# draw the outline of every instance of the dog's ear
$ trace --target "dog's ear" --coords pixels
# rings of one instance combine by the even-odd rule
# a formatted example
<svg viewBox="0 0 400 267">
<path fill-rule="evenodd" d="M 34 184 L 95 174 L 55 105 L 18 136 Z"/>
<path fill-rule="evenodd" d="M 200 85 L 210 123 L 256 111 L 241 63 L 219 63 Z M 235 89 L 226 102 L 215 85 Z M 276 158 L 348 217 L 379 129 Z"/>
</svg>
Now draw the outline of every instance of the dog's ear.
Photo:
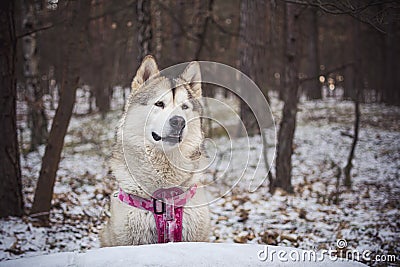
<svg viewBox="0 0 400 267">
<path fill-rule="evenodd" d="M 185 81 L 189 83 L 190 89 L 188 89 L 191 95 L 195 98 L 200 98 L 202 94 L 201 83 L 201 75 L 200 66 L 198 62 L 194 61 L 187 66 L 181 75 L 181 78 Z"/>
<path fill-rule="evenodd" d="M 143 60 L 131 84 L 132 90 L 136 90 L 151 77 L 155 75 L 159 74 L 159 70 L 157 64 L 155 60 L 152 56 L 148 55 L 143 59 Z"/>
</svg>

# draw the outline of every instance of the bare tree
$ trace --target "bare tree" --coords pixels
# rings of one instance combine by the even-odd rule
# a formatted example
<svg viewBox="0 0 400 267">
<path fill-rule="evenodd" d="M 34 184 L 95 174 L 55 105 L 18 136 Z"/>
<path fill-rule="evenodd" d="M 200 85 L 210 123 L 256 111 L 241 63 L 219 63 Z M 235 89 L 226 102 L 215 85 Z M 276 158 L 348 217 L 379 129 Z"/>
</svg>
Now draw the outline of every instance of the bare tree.
<svg viewBox="0 0 400 267">
<path fill-rule="evenodd" d="M 15 72 L 16 48 L 15 23 L 14 18 L 15 10 L 14 1 L 0 1 L 0 71 L 1 75 L 0 82 L 0 162 L 0 217 L 11 216 L 21 216 L 23 213 L 23 201 L 21 187 L 21 177 L 19 151 L 17 135 L 16 118 L 16 87 Z"/>
<path fill-rule="evenodd" d="M 179 20 L 171 20 L 171 34 L 172 44 L 170 48 L 171 48 L 171 57 L 172 61 L 171 63 L 175 64 L 181 61 L 183 56 L 182 53 L 184 43 L 183 42 L 183 32 L 184 30 L 182 24 L 184 23 L 185 15 L 184 9 L 185 7 L 185 1 L 183 0 L 177 0 L 170 4 L 172 4 L 174 8 L 175 14 L 179 14 Z"/>
<path fill-rule="evenodd" d="M 354 133 L 353 140 L 350 151 L 347 163 L 344 169 L 344 185 L 350 188 L 352 183 L 351 178 L 352 161 L 354 157 L 355 149 L 358 141 L 360 118 L 360 97 L 362 90 L 362 76 L 361 72 L 358 68 L 354 68 L 354 75 L 355 73 L 354 79 L 353 90 L 355 91 L 354 102 L 355 109 L 354 110 L 355 117 L 354 124 Z M 361 55 L 358 48 L 360 40 L 360 24 L 357 20 L 353 25 L 354 32 L 354 36 L 355 40 L 353 44 L 354 48 L 353 52 L 355 60 L 355 66 L 361 66 L 362 62 Z"/>
<path fill-rule="evenodd" d="M 292 162 L 291 158 L 293 153 L 293 142 L 296 123 L 296 118 L 298 98 L 298 88 L 299 86 L 298 71 L 299 27 L 299 9 L 296 5 L 289 3 L 285 3 L 285 19 L 284 30 L 286 39 L 285 44 L 285 66 L 284 89 L 283 97 L 284 104 L 278 136 L 278 141 L 276 165 L 276 178 L 271 186 L 272 188 L 279 187 L 288 192 L 293 192 L 291 181 Z"/>
<path fill-rule="evenodd" d="M 400 38 L 398 38 L 399 33 L 396 29 L 399 25 L 398 20 L 395 24 L 396 16 L 395 9 L 388 9 L 388 22 L 385 28 L 386 32 L 384 35 L 384 65 L 383 67 L 384 71 L 383 94 L 382 96 L 384 101 L 389 104 L 395 104 L 400 105 L 400 90 L 397 88 L 400 80 L 398 74 L 400 70 L 400 52 L 398 46 Z M 397 32 L 397 38 L 395 37 Z"/>
<path fill-rule="evenodd" d="M 354 101 L 355 110 L 354 115 L 355 113 L 354 127 L 354 131 L 353 140 L 350 151 L 347 163 L 344 169 L 344 185 L 349 188 L 350 188 L 352 183 L 351 176 L 351 170 L 353 166 L 352 161 L 353 160 L 355 151 L 356 145 L 358 141 L 359 130 L 360 118 L 360 102 L 359 104 L 360 91 L 358 88 L 357 91 L 356 97 Z"/>
<path fill-rule="evenodd" d="M 199 11 L 195 15 L 195 21 L 197 22 L 198 34 L 197 32 L 198 41 L 196 45 L 194 57 L 193 59 L 195 60 L 199 60 L 203 50 L 207 33 L 211 19 L 211 15 L 213 11 L 213 8 L 214 0 L 210 0 L 202 2 L 196 0 L 196 4 L 198 5 L 197 11 Z"/>
<path fill-rule="evenodd" d="M 356 61 L 355 55 L 355 51 L 361 48 L 356 46 L 358 36 L 356 36 L 355 28 L 354 26 L 350 26 L 348 32 L 347 31 L 348 44 L 346 44 L 344 51 L 346 58 L 351 60 L 355 64 L 349 65 L 345 68 L 344 75 L 344 98 L 349 99 L 356 100 L 355 88 L 355 84 L 359 81 L 356 80 L 356 70 L 360 67 Z M 356 22 L 351 18 L 347 18 L 349 23 L 353 23 L 352 25 Z"/>
<path fill-rule="evenodd" d="M 157 60 L 161 60 L 161 56 L 163 45 L 162 17 L 161 9 L 159 5 L 153 1 L 151 3 L 152 14 L 154 14 L 153 18 L 154 22 L 154 46 L 155 50 L 154 55 Z"/>
<path fill-rule="evenodd" d="M 145 56 L 153 52 L 152 45 L 152 37 L 153 39 L 151 20 L 151 10 L 150 1 L 142 0 L 137 0 L 137 7 L 136 12 L 137 10 L 138 33 L 138 46 L 139 50 L 138 57 L 139 64 Z"/>
<path fill-rule="evenodd" d="M 305 72 L 308 77 L 314 77 L 311 79 L 302 85 L 305 89 L 306 96 L 310 99 L 321 99 L 322 96 L 321 91 L 321 87 L 318 79 L 320 64 L 319 60 L 318 33 L 318 25 L 317 8 L 309 8 L 305 14 L 307 16 L 302 16 L 305 20 L 304 26 L 307 26 L 307 30 L 302 32 L 305 32 L 305 55 L 306 53 L 305 62 Z"/>
<path fill-rule="evenodd" d="M 240 21 L 239 68 L 240 70 L 251 78 L 259 85 L 264 73 L 262 59 L 265 54 L 266 28 L 266 4 L 262 0 L 248 1 L 242 0 L 240 8 Z M 259 133 L 260 130 L 252 110 L 244 101 L 241 101 L 240 108 L 240 115 L 248 134 L 253 135 Z M 243 92 L 241 92 L 243 95 L 252 93 L 246 91 L 246 88 L 242 88 Z M 253 97 L 250 94 L 249 98 Z"/>
<path fill-rule="evenodd" d="M 65 26 L 65 35 L 68 39 L 66 48 L 64 52 L 63 81 L 61 85 L 61 94 L 59 104 L 53 122 L 45 152 L 42 162 L 42 165 L 31 211 L 31 216 L 37 218 L 44 225 L 48 224 L 54 185 L 65 137 L 75 101 L 75 96 L 76 90 L 79 84 L 82 51 L 85 33 L 87 30 L 90 7 L 90 0 L 83 1 L 74 1 L 68 3 L 68 21 Z"/>
<path fill-rule="evenodd" d="M 45 143 L 48 136 L 46 115 L 42 97 L 43 97 L 43 90 L 40 83 L 39 64 L 39 57 L 37 41 L 37 33 L 32 33 L 25 36 L 22 41 L 23 51 L 23 58 L 24 62 L 23 67 L 23 71 L 25 80 L 25 84 L 29 109 L 29 122 L 31 134 L 31 145 L 30 150 L 33 151 L 37 149 L 37 146 Z M 36 11 L 37 5 L 31 0 L 23 0 L 23 16 L 22 27 L 25 33 L 37 28 L 37 18 Z"/>
<path fill-rule="evenodd" d="M 284 39 L 283 27 L 284 21 L 283 21 L 285 6 L 284 2 L 279 2 L 275 0 L 270 0 L 269 7 L 270 12 L 269 23 L 269 27 L 271 32 L 270 41 L 270 49 L 267 50 L 269 54 L 270 61 L 269 63 L 271 72 L 270 73 L 271 81 L 272 79 L 271 85 L 274 89 L 279 92 L 279 97 L 282 101 L 283 97 L 283 91 L 284 68 L 285 66 L 283 62 L 282 58 L 284 43 L 285 37 Z"/>
<path fill-rule="evenodd" d="M 110 83 L 112 79 L 112 68 L 114 64 L 104 64 L 104 62 L 112 62 L 114 54 L 110 52 L 110 48 L 115 44 L 115 40 L 111 38 L 115 28 L 119 26 L 113 22 L 108 14 L 92 20 L 91 19 L 86 35 L 88 36 L 89 44 L 87 57 L 86 57 L 88 65 L 94 65 L 98 72 L 94 74 L 92 71 L 89 71 L 87 80 L 91 86 L 91 91 L 95 98 L 97 106 L 103 118 L 110 108 L 111 102 L 110 104 L 111 96 Z M 98 1 L 92 1 L 91 6 L 91 13 L 95 14 L 99 13 L 103 14 L 108 10 L 110 3 L 103 0 Z"/>
</svg>

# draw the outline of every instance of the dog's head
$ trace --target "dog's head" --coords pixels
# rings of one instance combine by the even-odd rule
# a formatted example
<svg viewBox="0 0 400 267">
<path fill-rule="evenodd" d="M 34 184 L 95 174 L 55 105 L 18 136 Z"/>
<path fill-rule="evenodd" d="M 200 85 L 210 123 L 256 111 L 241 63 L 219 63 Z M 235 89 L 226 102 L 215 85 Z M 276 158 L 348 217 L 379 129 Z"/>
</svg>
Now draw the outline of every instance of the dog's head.
<svg viewBox="0 0 400 267">
<path fill-rule="evenodd" d="M 133 135 L 142 137 L 146 144 L 154 145 L 154 147 L 165 150 L 173 149 L 184 143 L 190 138 L 190 142 L 201 142 L 202 135 L 200 118 L 202 110 L 200 102 L 201 94 L 201 74 L 198 62 L 191 62 L 178 77 L 168 78 L 160 74 L 158 67 L 153 57 L 147 56 L 143 61 L 134 78 L 132 84 L 132 92 L 126 110 L 125 128 L 124 134 Z M 200 144 L 191 144 L 196 146 Z"/>
</svg>

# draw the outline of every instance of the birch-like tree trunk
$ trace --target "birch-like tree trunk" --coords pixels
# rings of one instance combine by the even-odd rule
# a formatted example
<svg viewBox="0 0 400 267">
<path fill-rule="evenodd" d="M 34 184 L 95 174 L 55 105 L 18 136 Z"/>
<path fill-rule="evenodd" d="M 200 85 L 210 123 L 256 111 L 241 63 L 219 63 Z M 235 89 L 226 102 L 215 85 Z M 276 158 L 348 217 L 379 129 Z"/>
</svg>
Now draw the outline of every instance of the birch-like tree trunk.
<svg viewBox="0 0 400 267">
<path fill-rule="evenodd" d="M 22 42 L 23 54 L 23 70 L 25 81 L 25 85 L 29 110 L 29 115 L 28 117 L 31 134 L 31 143 L 30 150 L 32 151 L 36 150 L 38 146 L 45 143 L 48 137 L 47 122 L 43 100 L 43 88 L 41 88 L 39 68 L 39 58 L 37 42 L 37 33 L 31 33 L 23 38 Z M 35 6 L 35 1 L 31 0 L 23 0 L 23 15 L 22 28 L 24 32 L 29 32 L 37 28 L 37 18 Z"/>
</svg>

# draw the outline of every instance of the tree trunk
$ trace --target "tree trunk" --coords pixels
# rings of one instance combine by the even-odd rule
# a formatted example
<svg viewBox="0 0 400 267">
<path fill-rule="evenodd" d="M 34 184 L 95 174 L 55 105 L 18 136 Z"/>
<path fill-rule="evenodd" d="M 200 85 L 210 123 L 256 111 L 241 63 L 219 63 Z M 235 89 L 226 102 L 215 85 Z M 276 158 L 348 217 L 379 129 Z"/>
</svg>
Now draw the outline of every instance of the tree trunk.
<svg viewBox="0 0 400 267">
<path fill-rule="evenodd" d="M 298 98 L 298 89 L 299 85 L 298 74 L 298 50 L 299 32 L 298 9 L 295 4 L 285 3 L 285 20 L 284 28 L 286 41 L 285 42 L 285 66 L 284 89 L 285 91 L 283 95 L 284 99 L 284 104 L 278 136 L 278 141 L 276 165 L 276 178 L 271 188 L 279 187 L 288 192 L 293 192 L 291 181 L 292 163 L 291 159 L 293 152 L 293 142 L 296 124 L 296 118 Z"/>
<path fill-rule="evenodd" d="M 96 105 L 103 118 L 110 109 L 111 102 L 109 89 L 109 85 L 112 79 L 112 74 L 113 64 L 104 64 L 104 62 L 111 62 L 115 53 L 110 53 L 108 49 L 115 46 L 116 41 L 111 36 L 117 31 L 118 23 L 115 24 L 114 28 L 108 26 L 113 23 L 112 22 L 111 16 L 105 16 L 91 21 L 86 34 L 89 39 L 89 46 L 88 48 L 91 54 L 87 59 L 89 64 L 93 64 L 95 68 L 99 70 L 99 73 L 94 74 L 93 72 L 88 74 L 87 80 L 91 85 L 90 89 L 93 93 Z M 103 1 L 92 1 L 91 8 L 91 13 L 93 14 L 106 12 L 107 8 L 106 1 L 102 0 Z M 110 39 L 114 40 L 110 43 Z"/>
<path fill-rule="evenodd" d="M 151 14 L 150 1 L 142 0 L 137 0 L 137 12 L 138 34 L 138 46 L 139 50 L 138 57 L 138 63 L 140 64 L 144 57 L 152 53 L 152 35 Z"/>
<path fill-rule="evenodd" d="M 396 54 L 396 49 L 398 50 L 398 42 L 396 42 L 396 35 L 395 12 L 392 8 L 388 8 L 388 20 L 387 25 L 385 31 L 386 31 L 384 39 L 384 72 L 383 93 L 382 97 L 384 102 L 389 104 L 396 105 L 400 105 L 400 90 L 397 88 L 399 79 L 398 77 L 399 69 L 399 64 L 398 60 L 400 59 L 398 51 Z"/>
<path fill-rule="evenodd" d="M 161 56 L 163 45 L 163 31 L 162 18 L 161 9 L 158 3 L 155 3 L 153 0 L 151 3 L 152 11 L 153 15 L 154 13 L 154 39 L 155 45 L 154 43 L 155 50 L 154 55 L 157 61 L 161 61 Z"/>
<path fill-rule="evenodd" d="M 90 6 L 90 0 L 83 1 L 74 1 L 69 3 L 68 12 L 69 18 L 65 30 L 64 36 L 68 37 L 67 46 L 64 55 L 63 77 L 61 85 L 61 92 L 59 104 L 54 117 L 50 133 L 48 142 L 42 162 L 42 165 L 31 212 L 32 217 L 36 217 L 44 225 L 48 224 L 54 185 L 59 164 L 65 136 L 72 113 L 75 100 L 75 96 L 76 90 L 79 84 L 80 62 L 82 56 L 83 40 L 88 22 Z"/>
<path fill-rule="evenodd" d="M 36 150 L 38 146 L 45 143 L 48 137 L 47 124 L 47 120 L 43 103 L 43 91 L 40 83 L 39 64 L 39 59 L 37 43 L 37 33 L 33 33 L 26 36 L 22 39 L 24 66 L 24 74 L 27 96 L 27 100 L 29 108 L 29 123 L 31 134 L 31 142 L 30 151 Z M 25 0 L 23 3 L 23 18 L 22 27 L 25 32 L 31 31 L 37 28 L 37 21 L 34 1 L 30 0 Z"/>
<path fill-rule="evenodd" d="M 359 67 L 355 61 L 354 51 L 360 48 L 356 46 L 357 40 L 355 36 L 355 27 L 353 26 L 355 22 L 353 18 L 346 18 L 349 20 L 349 24 L 350 28 L 348 32 L 349 36 L 348 35 L 348 40 L 345 47 L 345 58 L 349 59 L 355 63 L 353 65 L 349 65 L 345 68 L 344 75 L 344 93 L 343 97 L 346 99 L 350 99 L 355 100 L 356 94 L 356 90 L 355 86 L 356 80 L 356 75 L 355 70 Z"/>
<path fill-rule="evenodd" d="M 354 68 L 354 84 L 353 86 L 355 93 L 354 101 L 355 107 L 354 136 L 347 163 L 344 169 L 344 185 L 349 188 L 351 188 L 352 181 L 351 180 L 351 170 L 353 166 L 352 161 L 354 157 L 355 148 L 358 141 L 358 137 L 360 120 L 360 110 L 359 105 L 361 97 L 361 93 L 363 88 L 363 80 L 361 70 L 358 68 Z M 355 59 L 355 66 L 362 66 L 362 59 L 359 47 L 361 46 L 360 41 L 360 22 L 355 21 L 353 25 L 354 37 L 355 42 L 354 47 L 353 55 Z"/>
<path fill-rule="evenodd" d="M 353 140 L 348 159 L 347 163 L 344 169 L 344 176 L 345 174 L 344 181 L 344 185 L 349 188 L 351 188 L 352 181 L 351 178 L 351 170 L 353 166 L 352 161 L 354 157 L 355 148 L 358 141 L 359 130 L 360 114 L 359 102 L 360 92 L 359 87 L 357 90 L 356 98 L 354 102 L 355 106 L 355 112 L 354 131 L 354 135 Z"/>
<path fill-rule="evenodd" d="M 174 14 L 179 14 L 179 16 L 176 16 L 182 21 L 177 21 L 171 18 L 171 41 L 170 50 L 171 48 L 170 54 L 171 62 L 172 64 L 176 64 L 182 61 L 183 59 L 183 40 L 182 40 L 184 35 L 182 27 L 183 24 L 184 26 L 185 16 L 184 7 L 185 3 L 184 0 L 175 0 L 169 5 L 173 6 Z"/>
<path fill-rule="evenodd" d="M 23 213 L 23 205 L 19 151 L 17 135 L 16 116 L 16 86 L 15 73 L 16 51 L 16 42 L 14 18 L 15 8 L 14 1 L 2 1 L 0 4 L 0 69 L 1 76 L 0 81 L 0 174 L 0 217 L 13 216 L 21 216 Z"/>
<path fill-rule="evenodd" d="M 110 88 L 106 85 L 109 84 L 105 81 L 106 77 L 110 77 L 108 76 L 101 76 L 103 77 L 98 77 L 97 81 L 94 81 L 93 87 L 90 89 L 94 91 L 96 105 L 103 118 L 105 117 L 106 113 L 110 110 L 111 102 L 111 98 L 110 93 L 111 95 Z M 104 69 L 101 71 L 105 71 Z"/>
<path fill-rule="evenodd" d="M 198 12 L 199 13 L 194 16 L 198 17 L 196 21 L 198 22 L 197 28 L 199 28 L 197 35 L 198 39 L 193 60 L 200 60 L 200 56 L 201 56 L 207 34 L 208 26 L 209 28 L 210 17 L 212 14 L 213 10 L 213 6 L 214 0 L 208 0 L 203 3 L 197 2 L 200 6 L 198 8 Z M 200 5 L 206 5 L 206 8 L 204 8 Z"/>
<path fill-rule="evenodd" d="M 266 4 L 262 0 L 248 1 L 242 0 L 240 8 L 240 41 L 239 45 L 240 49 L 240 56 L 239 69 L 245 74 L 255 81 L 256 84 L 260 86 L 261 80 L 265 74 L 263 68 L 262 59 L 265 55 L 265 49 L 263 46 L 266 42 Z M 261 133 L 252 110 L 244 101 L 241 101 L 240 106 L 240 116 L 249 135 Z M 245 88 L 243 89 L 242 95 L 251 94 L 251 92 L 247 92 Z M 253 96 L 249 95 L 249 99 Z"/>
<path fill-rule="evenodd" d="M 313 79 L 304 83 L 304 86 L 306 94 L 309 99 L 322 99 L 321 86 L 318 77 L 320 64 L 319 60 L 318 37 L 318 32 L 317 9 L 313 7 L 308 14 L 310 15 L 306 19 L 308 20 L 306 25 L 309 25 L 308 30 L 308 36 L 306 44 L 307 53 L 306 68 L 306 73 L 308 77 L 313 77 Z"/>
</svg>

